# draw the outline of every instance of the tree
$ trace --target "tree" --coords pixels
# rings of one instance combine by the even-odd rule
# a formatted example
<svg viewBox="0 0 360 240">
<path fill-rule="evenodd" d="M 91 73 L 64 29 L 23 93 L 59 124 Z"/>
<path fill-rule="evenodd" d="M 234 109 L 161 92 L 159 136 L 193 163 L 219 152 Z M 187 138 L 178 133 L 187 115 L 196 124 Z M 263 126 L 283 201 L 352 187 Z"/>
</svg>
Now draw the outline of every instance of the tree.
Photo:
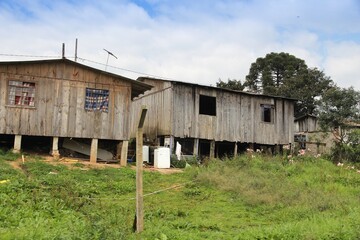
<svg viewBox="0 0 360 240">
<path fill-rule="evenodd" d="M 241 82 L 240 80 L 232 79 L 234 80 L 228 79 L 228 82 L 224 82 L 220 78 L 216 84 L 217 87 L 222 88 L 234 90 L 241 91 L 245 88 L 244 87 Z"/>
<path fill-rule="evenodd" d="M 308 114 L 316 114 L 317 108 L 317 100 L 328 89 L 333 86 L 333 81 L 317 68 L 308 68 L 305 61 L 287 53 L 275 53 L 266 54 L 265 58 L 258 58 L 255 63 L 252 63 L 244 85 L 248 91 L 270 95 L 288 97 L 298 99 L 299 101 L 295 106 L 295 117 L 297 117 Z"/>
<path fill-rule="evenodd" d="M 358 144 L 360 141 L 360 131 L 349 131 L 360 119 L 360 112 L 359 108 L 360 100 L 360 92 L 356 91 L 351 87 L 347 89 L 346 88 L 332 87 L 325 92 L 321 100 L 319 120 L 322 129 L 326 131 L 331 130 L 335 138 L 335 146 L 332 150 L 332 158 L 337 161 L 341 160 L 358 161 L 360 160 L 358 153 L 360 153 L 360 149 Z"/>
<path fill-rule="evenodd" d="M 359 108 L 360 98 L 360 92 L 356 91 L 353 87 L 347 88 L 332 87 L 325 92 L 321 100 L 319 119 L 320 124 L 322 129 L 326 130 L 326 129 L 335 131 L 346 130 L 351 128 L 351 123 L 359 122 L 360 116 Z M 344 137 L 340 132 L 338 138 L 339 142 L 343 142 Z"/>
</svg>

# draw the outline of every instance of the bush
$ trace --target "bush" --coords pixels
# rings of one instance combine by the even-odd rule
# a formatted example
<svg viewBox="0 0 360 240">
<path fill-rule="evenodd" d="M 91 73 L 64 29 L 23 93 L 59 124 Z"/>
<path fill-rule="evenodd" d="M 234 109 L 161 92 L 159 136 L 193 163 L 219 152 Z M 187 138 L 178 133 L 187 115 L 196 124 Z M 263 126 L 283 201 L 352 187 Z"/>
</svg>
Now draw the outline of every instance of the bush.
<svg viewBox="0 0 360 240">
<path fill-rule="evenodd" d="M 335 145 L 336 146 L 332 148 L 331 153 L 331 158 L 333 162 L 345 161 L 350 162 L 356 163 L 360 163 L 360 129 L 355 129 L 357 130 L 354 130 L 349 133 L 347 141 L 344 143 L 339 143 Z"/>
</svg>

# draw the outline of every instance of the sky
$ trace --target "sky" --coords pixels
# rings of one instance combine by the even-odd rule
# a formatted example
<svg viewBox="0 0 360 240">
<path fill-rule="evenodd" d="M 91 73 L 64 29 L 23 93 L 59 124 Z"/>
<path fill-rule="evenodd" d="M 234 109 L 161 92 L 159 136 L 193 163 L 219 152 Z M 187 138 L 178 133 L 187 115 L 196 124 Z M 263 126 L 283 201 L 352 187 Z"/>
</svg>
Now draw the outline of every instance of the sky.
<svg viewBox="0 0 360 240">
<path fill-rule="evenodd" d="M 76 39 L 78 39 L 77 55 L 78 62 L 134 79 L 140 76 L 149 76 L 214 86 L 219 79 L 225 81 L 232 79 L 244 81 L 252 63 L 258 58 L 272 52 L 286 52 L 304 60 L 309 68 L 319 68 L 339 86 L 345 88 L 352 86 L 360 91 L 360 0 L 199 0 L 11 0 L 0 0 L 0 61 L 19 60 L 28 60 L 61 57 L 62 43 L 65 43 L 65 57 L 74 60 Z M 109 55 L 104 49 L 114 54 L 117 58 Z"/>
</svg>

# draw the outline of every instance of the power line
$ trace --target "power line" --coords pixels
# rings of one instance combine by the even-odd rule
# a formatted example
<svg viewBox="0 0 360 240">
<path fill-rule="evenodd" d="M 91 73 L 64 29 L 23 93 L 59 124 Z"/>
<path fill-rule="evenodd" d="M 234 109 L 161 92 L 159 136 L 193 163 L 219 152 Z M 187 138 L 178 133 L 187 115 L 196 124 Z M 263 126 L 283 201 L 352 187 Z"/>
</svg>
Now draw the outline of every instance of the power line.
<svg viewBox="0 0 360 240">
<path fill-rule="evenodd" d="M 141 75 L 148 76 L 156 78 L 164 79 L 173 80 L 173 79 L 168 78 L 152 74 L 142 72 L 114 66 L 101 63 L 96 61 L 83 58 L 79 57 L 76 58 L 83 61 L 83 62 L 87 62 L 97 64 L 102 66 L 109 67 L 123 71 L 129 72 Z M 61 56 L 53 56 L 47 55 L 49 56 L 43 55 L 45 56 L 35 55 L 15 54 L 0 53 L 0 56 L 16 57 L 35 58 L 61 58 Z M 72 59 L 76 57 L 66 57 Z"/>
<path fill-rule="evenodd" d="M 32 55 L 16 54 L 10 54 L 0 53 L 0 56 L 18 57 L 22 57 L 37 58 L 59 58 L 62 56 L 46 56 Z"/>
<path fill-rule="evenodd" d="M 137 71 L 124 68 L 114 66 L 110 65 L 108 65 L 95 61 L 79 57 L 77 58 L 85 62 L 87 62 L 85 61 L 89 62 L 104 66 L 110 67 L 116 69 L 133 73 L 141 75 L 151 76 L 152 77 L 164 79 L 170 79 L 168 78 L 167 78 L 151 74 Z"/>
</svg>

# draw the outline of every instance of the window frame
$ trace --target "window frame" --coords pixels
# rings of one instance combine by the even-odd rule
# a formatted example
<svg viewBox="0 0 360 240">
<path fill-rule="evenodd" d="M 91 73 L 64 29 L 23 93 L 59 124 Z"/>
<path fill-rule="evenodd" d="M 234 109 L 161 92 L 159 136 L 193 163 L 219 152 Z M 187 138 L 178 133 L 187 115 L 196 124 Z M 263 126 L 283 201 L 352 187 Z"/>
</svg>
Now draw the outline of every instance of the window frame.
<svg viewBox="0 0 360 240">
<path fill-rule="evenodd" d="M 274 124 L 275 112 L 275 106 L 272 104 L 260 104 L 261 113 L 260 111 L 261 117 L 261 122 L 264 123 L 270 124 Z M 267 113 L 271 115 L 269 117 L 266 115 Z"/>
<path fill-rule="evenodd" d="M 213 116 L 217 116 L 217 104 L 216 97 L 207 95 L 199 94 L 199 113 L 200 115 Z M 212 106 L 211 111 L 204 111 L 204 108 L 206 104 L 205 102 L 202 102 L 202 100 L 205 101 Z M 210 104 L 209 101 L 212 101 Z"/>
<path fill-rule="evenodd" d="M 8 79 L 7 83 L 6 104 L 7 107 L 29 108 L 33 108 L 32 109 L 36 108 L 37 100 L 37 89 L 38 83 L 35 81 L 29 81 L 18 79 Z M 19 92 L 23 93 L 21 94 L 23 95 L 19 95 Z M 19 97 L 19 100 L 17 100 L 17 97 Z M 18 83 L 19 84 L 14 84 L 14 83 Z M 26 95 L 22 94 L 26 93 Z M 16 104 L 19 103 L 20 101 L 20 104 Z M 25 85 L 28 84 L 30 85 Z M 27 91 L 24 90 L 26 89 Z"/>
<path fill-rule="evenodd" d="M 85 89 L 85 96 L 84 107 L 85 111 L 90 112 L 101 112 L 108 113 L 109 109 L 109 104 L 110 90 L 108 89 L 94 88 L 88 87 L 86 88 Z M 88 102 L 91 101 L 89 98 L 94 98 L 92 101 L 94 102 Z M 103 95 L 106 91 L 107 95 Z M 104 98 L 105 96 L 104 100 L 97 98 Z M 89 91 L 94 91 L 92 92 L 87 92 Z M 105 106 L 104 102 L 106 102 Z"/>
</svg>

